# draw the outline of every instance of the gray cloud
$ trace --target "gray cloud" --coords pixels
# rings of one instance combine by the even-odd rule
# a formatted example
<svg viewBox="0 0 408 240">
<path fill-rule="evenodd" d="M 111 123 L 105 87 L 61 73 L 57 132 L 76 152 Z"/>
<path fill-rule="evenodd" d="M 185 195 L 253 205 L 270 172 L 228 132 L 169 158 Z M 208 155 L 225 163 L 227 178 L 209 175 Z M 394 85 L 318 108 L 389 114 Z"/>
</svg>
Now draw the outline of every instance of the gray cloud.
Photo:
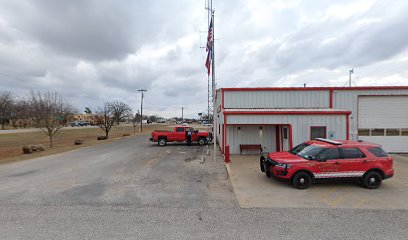
<svg viewBox="0 0 408 240">
<path fill-rule="evenodd" d="M 205 33 L 207 20 L 203 1 L 182 0 L 178 1 L 154 0 L 150 1 L 78 0 L 67 1 L 59 0 L 14 1 L 0 0 L 0 90 L 7 89 L 20 93 L 32 89 L 60 91 L 81 109 L 85 106 L 96 107 L 106 100 L 119 100 L 128 101 L 135 111 L 139 108 L 140 98 L 137 89 L 146 87 L 146 113 L 178 116 L 181 106 L 186 107 L 186 115 L 195 116 L 197 112 L 206 111 L 207 89 L 207 78 L 204 64 L 206 53 L 198 47 L 205 45 Z M 356 84 L 374 84 L 379 85 L 406 84 L 408 31 L 404 31 L 407 20 L 408 3 L 402 0 L 394 1 L 392 5 L 386 0 L 332 1 L 288 1 L 239 0 L 235 1 L 216 1 L 216 62 L 218 87 L 251 86 L 298 86 L 307 82 L 308 86 L 331 85 L 343 85 L 349 68 L 354 67 Z"/>
</svg>

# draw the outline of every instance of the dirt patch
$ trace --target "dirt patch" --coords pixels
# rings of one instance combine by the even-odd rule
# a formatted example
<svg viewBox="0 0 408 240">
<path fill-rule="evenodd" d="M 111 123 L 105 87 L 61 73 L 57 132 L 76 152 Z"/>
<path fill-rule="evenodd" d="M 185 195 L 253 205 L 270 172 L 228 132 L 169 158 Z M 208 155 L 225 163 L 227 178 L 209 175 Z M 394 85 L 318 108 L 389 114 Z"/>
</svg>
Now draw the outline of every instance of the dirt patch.
<svg viewBox="0 0 408 240">
<path fill-rule="evenodd" d="M 122 138 L 124 134 L 137 135 L 149 134 L 153 129 L 170 129 L 165 125 L 145 125 L 143 131 L 134 133 L 133 130 L 133 126 L 129 125 L 122 125 L 113 127 L 109 135 L 109 139 L 104 141 L 99 141 L 95 138 L 104 133 L 98 128 L 80 128 L 82 127 L 63 129 L 54 136 L 54 147 L 50 149 L 48 146 L 49 144 L 49 139 L 44 133 L 39 131 L 31 132 L 24 132 L 0 134 L 0 164 L 3 163 L 14 161 L 24 160 L 58 153 L 94 145 L 113 141 Z M 46 151 L 29 154 L 23 154 L 21 147 L 28 144 L 41 144 L 45 146 Z M 81 139 L 84 143 L 80 145 L 74 144 L 76 139 Z"/>
</svg>

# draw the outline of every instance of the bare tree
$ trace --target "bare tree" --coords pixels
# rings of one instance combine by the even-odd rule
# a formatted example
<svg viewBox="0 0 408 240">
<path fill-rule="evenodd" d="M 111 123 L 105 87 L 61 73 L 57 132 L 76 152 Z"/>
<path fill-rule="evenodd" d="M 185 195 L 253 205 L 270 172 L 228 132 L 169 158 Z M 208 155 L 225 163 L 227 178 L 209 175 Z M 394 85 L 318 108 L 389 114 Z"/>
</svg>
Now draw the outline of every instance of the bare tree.
<svg viewBox="0 0 408 240">
<path fill-rule="evenodd" d="M 113 101 L 115 102 L 109 102 L 109 107 L 112 113 L 114 121 L 115 121 L 118 126 L 120 122 L 124 120 L 131 115 L 131 112 L 132 110 L 130 106 L 123 102 L 117 101 Z"/>
<path fill-rule="evenodd" d="M 0 123 L 2 127 L 2 131 L 3 130 L 5 129 L 5 125 L 11 118 L 12 113 L 13 109 L 14 100 L 12 94 L 9 92 L 0 92 Z"/>
<path fill-rule="evenodd" d="M 30 114 L 37 125 L 49 138 L 49 145 L 51 149 L 53 146 L 53 137 L 63 126 L 64 122 L 68 121 L 71 118 L 74 111 L 72 105 L 56 92 L 53 93 L 49 92 L 44 93 L 31 91 L 30 96 Z"/>
<path fill-rule="evenodd" d="M 106 138 L 108 138 L 109 132 L 114 124 L 115 121 L 113 113 L 109 102 L 105 102 L 103 106 L 98 108 L 94 116 L 95 118 L 96 125 L 104 131 L 105 133 Z"/>
</svg>

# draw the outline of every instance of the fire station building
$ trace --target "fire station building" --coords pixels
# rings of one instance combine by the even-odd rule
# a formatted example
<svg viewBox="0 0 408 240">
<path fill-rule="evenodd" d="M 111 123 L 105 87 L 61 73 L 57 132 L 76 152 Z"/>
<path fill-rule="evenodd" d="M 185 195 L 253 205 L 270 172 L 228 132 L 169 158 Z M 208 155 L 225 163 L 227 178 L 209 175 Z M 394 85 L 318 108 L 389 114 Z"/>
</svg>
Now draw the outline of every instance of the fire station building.
<svg viewBox="0 0 408 240">
<path fill-rule="evenodd" d="M 260 146 L 264 152 L 285 151 L 307 140 L 318 138 L 360 140 L 381 144 L 387 152 L 408 152 L 408 86 L 385 86 L 383 87 L 316 87 L 294 88 L 222 88 L 217 90 L 215 106 L 215 117 L 217 128 L 215 135 L 222 151 L 229 145 L 231 154 L 239 154 L 243 151 L 260 151 L 257 149 L 243 148 L 250 146 Z"/>
</svg>

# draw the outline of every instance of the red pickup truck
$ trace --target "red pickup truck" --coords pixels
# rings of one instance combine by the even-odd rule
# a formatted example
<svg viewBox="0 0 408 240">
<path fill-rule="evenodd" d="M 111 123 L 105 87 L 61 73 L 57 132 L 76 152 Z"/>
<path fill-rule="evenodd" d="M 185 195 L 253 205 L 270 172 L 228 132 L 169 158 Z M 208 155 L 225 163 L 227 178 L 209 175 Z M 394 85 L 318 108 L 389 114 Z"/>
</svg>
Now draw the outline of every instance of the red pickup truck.
<svg viewBox="0 0 408 240">
<path fill-rule="evenodd" d="M 169 142 L 185 142 L 187 139 L 187 132 L 191 131 L 191 140 L 192 142 L 196 142 L 200 145 L 202 145 L 207 144 L 207 143 L 212 141 L 212 133 L 210 132 L 200 132 L 188 126 L 176 126 L 173 131 L 159 130 L 154 130 L 151 134 L 150 142 L 158 142 L 159 147 L 160 146 L 164 146 Z"/>
</svg>

